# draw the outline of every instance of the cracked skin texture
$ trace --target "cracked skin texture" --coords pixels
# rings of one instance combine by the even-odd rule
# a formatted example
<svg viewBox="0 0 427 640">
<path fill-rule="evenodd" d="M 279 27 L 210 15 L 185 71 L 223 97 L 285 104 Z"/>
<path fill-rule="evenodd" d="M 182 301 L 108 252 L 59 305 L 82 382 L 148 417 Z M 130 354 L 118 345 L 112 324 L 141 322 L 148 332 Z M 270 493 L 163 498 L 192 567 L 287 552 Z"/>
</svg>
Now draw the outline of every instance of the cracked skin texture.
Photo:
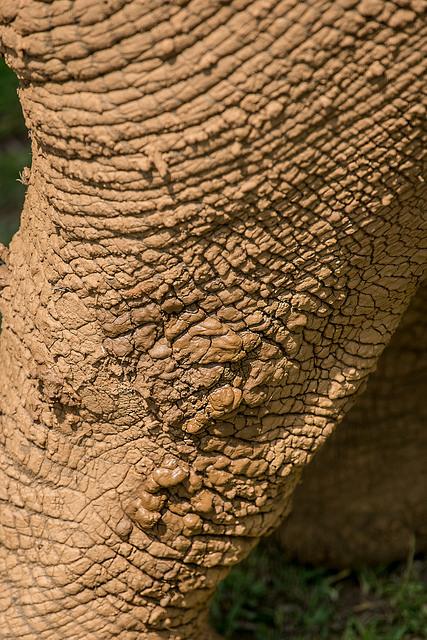
<svg viewBox="0 0 427 640">
<path fill-rule="evenodd" d="M 205 607 L 220 578 L 282 521 L 301 471 L 349 409 L 393 333 L 425 274 L 426 208 L 425 157 L 426 31 L 425 0 L 348 0 L 300 2 L 296 0 L 82 1 L 3 0 L 0 6 L 0 48 L 21 81 L 20 97 L 32 140 L 33 160 L 20 230 L 14 238 L 3 269 L 1 369 L 0 537 L 2 582 L 0 616 L 2 638 L 97 640 L 102 638 L 190 640 L 209 637 Z"/>
<path fill-rule="evenodd" d="M 302 482 L 293 495 L 293 508 L 290 516 L 275 534 L 288 554 L 292 554 L 306 561 L 346 567 L 351 564 L 388 563 L 407 557 L 416 550 L 427 552 L 427 406 L 424 398 L 427 384 L 427 283 L 423 284 L 414 297 L 390 343 L 380 358 L 378 369 L 369 380 L 367 388 L 338 428 L 302 474 Z"/>
</svg>

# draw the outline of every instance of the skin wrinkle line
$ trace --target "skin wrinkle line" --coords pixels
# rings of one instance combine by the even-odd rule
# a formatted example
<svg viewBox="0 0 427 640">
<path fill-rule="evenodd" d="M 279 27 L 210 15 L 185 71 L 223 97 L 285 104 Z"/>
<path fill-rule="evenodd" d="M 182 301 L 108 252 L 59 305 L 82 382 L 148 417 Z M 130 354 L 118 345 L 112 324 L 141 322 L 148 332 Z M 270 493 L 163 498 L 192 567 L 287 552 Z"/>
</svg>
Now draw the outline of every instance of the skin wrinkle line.
<svg viewBox="0 0 427 640">
<path fill-rule="evenodd" d="M 363 113 L 362 115 L 364 115 Z M 379 123 L 378 122 L 378 124 L 379 124 Z"/>
<path fill-rule="evenodd" d="M 191 204 L 191 201 L 186 201 L 185 204 Z M 140 233 L 142 233 L 142 230 L 146 229 L 144 228 L 143 228 Z M 113 218 L 108 218 L 113 220 L 115 219 Z M 222 223 L 220 224 L 224 224 L 226 223 Z M 145 227 L 148 228 L 150 227 Z M 137 233 L 139 232 L 134 232 Z M 276 212 L 277 214 L 277 211 Z"/>
<path fill-rule="evenodd" d="M 145 121 L 141 121 L 141 123 L 143 122 Z M 391 77 L 391 79 L 392 79 L 392 78 Z M 234 88 L 234 87 L 233 86 L 233 88 Z"/>
<path fill-rule="evenodd" d="M 236 87 L 232 86 L 233 89 L 236 89 L 234 88 Z M 270 45 L 271 43 L 272 42 L 267 43 Z M 226 78 L 225 80 L 227 80 Z"/>
<path fill-rule="evenodd" d="M 121 44 L 122 40 L 113 40 L 109 45 L 108 49 L 112 46 Z M 50 33 L 51 35 L 54 33 L 55 27 L 53 27 L 47 30 L 49 32 L 41 31 L 37 33 Z M 65 26 L 76 26 L 74 21 L 66 25 L 58 25 L 59 28 L 63 28 Z M 92 52 L 96 54 L 103 51 L 103 49 L 96 49 Z M 72 61 L 78 60 L 82 58 L 74 58 L 70 60 Z M 91 27 L 93 25 L 88 25 L 88 34 Z M 141 19 L 145 17 L 148 14 L 142 14 Z M 126 4 L 123 4 L 122 9 L 126 9 Z M 126 22 L 123 22 L 122 25 L 126 24 Z M 109 32 L 106 28 L 106 33 Z M 114 16 L 118 16 L 115 13 Z M 158 26 L 158 23 L 155 24 Z"/>
<path fill-rule="evenodd" d="M 96 78 L 97 79 L 98 79 L 104 76 L 109 73 L 111 72 L 105 72 L 105 74 L 100 74 L 98 71 Z M 120 69 L 116 69 L 115 68 L 114 73 L 116 73 L 121 70 L 121 68 Z M 88 81 L 89 82 L 94 79 L 93 77 L 91 78 L 89 78 Z M 68 78 L 62 82 L 66 83 L 65 82 L 70 79 Z M 95 53 L 98 53 L 98 50 L 96 50 Z M 40 85 L 41 83 L 43 81 L 40 81 Z M 135 62 L 139 62 L 138 60 Z"/>
</svg>

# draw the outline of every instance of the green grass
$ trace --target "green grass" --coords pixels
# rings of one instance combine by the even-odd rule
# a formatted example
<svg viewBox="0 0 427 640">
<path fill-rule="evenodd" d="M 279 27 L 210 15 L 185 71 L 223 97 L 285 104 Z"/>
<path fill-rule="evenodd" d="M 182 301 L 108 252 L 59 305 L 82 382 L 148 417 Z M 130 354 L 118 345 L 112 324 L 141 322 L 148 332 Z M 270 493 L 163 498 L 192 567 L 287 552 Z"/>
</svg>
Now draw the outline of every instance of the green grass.
<svg viewBox="0 0 427 640">
<path fill-rule="evenodd" d="M 31 159 L 27 134 L 17 94 L 17 78 L 0 59 L 0 242 L 7 245 L 19 225 L 19 214 L 21 210 L 25 194 L 25 187 L 20 180 L 20 174 L 23 168 L 30 165 Z"/>
<path fill-rule="evenodd" d="M 419 640 L 427 638 L 427 562 L 419 560 L 392 568 L 364 569 L 357 572 L 344 571 L 336 572 L 286 562 L 280 549 L 271 541 L 266 541 L 259 546 L 245 562 L 235 568 L 220 586 L 211 607 L 211 617 L 214 627 L 229 640 Z"/>
<path fill-rule="evenodd" d="M 16 146 L 5 150 L 0 149 L 0 242 L 7 244 L 19 225 L 19 213 L 22 207 L 25 194 L 25 187 L 20 181 L 20 173 L 24 167 L 30 165 L 30 153 L 26 146 L 17 144 Z"/>
<path fill-rule="evenodd" d="M 6 65 L 3 60 L 0 60 L 0 142 L 12 138 L 20 138 L 26 136 L 26 130 L 17 94 L 18 82 L 16 77 Z"/>
</svg>

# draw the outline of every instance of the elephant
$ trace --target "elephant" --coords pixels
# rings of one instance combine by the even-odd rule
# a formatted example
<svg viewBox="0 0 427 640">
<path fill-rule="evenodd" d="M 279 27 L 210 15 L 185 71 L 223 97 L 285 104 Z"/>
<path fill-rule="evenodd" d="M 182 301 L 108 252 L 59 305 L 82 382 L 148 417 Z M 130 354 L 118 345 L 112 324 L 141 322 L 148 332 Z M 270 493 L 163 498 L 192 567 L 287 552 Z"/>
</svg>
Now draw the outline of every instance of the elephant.
<svg viewBox="0 0 427 640">
<path fill-rule="evenodd" d="M 339 563 L 404 555 L 410 547 L 425 548 L 425 414 L 420 363 L 425 362 L 426 186 L 425 162 L 427 2 L 421 0 L 23 0 L 2 0 L 0 7 L 0 51 L 20 80 L 19 94 L 32 145 L 32 166 L 23 173 L 27 188 L 20 229 L 2 252 L 1 417 L 0 482 L 1 638 L 68 640 L 196 640 L 216 637 L 207 622 L 208 603 L 219 581 L 265 536 L 275 532 L 287 552 L 313 561 Z"/>
</svg>

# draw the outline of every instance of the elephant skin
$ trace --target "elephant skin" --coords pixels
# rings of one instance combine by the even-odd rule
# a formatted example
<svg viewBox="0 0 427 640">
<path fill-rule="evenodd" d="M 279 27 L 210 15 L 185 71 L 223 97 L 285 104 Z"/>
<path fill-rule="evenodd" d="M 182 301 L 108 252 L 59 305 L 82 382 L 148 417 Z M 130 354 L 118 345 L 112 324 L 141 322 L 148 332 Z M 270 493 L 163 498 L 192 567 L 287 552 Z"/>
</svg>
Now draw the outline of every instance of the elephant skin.
<svg viewBox="0 0 427 640">
<path fill-rule="evenodd" d="M 301 481 L 293 496 L 293 512 L 276 533 L 287 555 L 299 558 L 307 562 L 344 567 L 391 562 L 411 558 L 415 551 L 426 552 L 427 548 L 427 407 L 425 399 L 427 384 L 427 287 L 425 282 L 414 297 L 390 343 L 383 352 L 377 370 L 369 379 L 367 389 L 352 408 L 338 428 L 303 472 Z"/>
<path fill-rule="evenodd" d="M 3 271 L 1 361 L 0 539 L 2 575 L 0 626 L 4 638 L 48 640 L 154 639 L 195 640 L 208 637 L 206 607 L 218 581 L 285 517 L 301 472 L 350 408 L 368 378 L 425 275 L 426 207 L 425 152 L 426 41 L 425 0 L 173 0 L 74 0 L 3 0 L 0 5 L 0 50 L 20 78 L 20 98 L 32 142 L 33 158 L 20 230 L 13 238 Z"/>
</svg>

